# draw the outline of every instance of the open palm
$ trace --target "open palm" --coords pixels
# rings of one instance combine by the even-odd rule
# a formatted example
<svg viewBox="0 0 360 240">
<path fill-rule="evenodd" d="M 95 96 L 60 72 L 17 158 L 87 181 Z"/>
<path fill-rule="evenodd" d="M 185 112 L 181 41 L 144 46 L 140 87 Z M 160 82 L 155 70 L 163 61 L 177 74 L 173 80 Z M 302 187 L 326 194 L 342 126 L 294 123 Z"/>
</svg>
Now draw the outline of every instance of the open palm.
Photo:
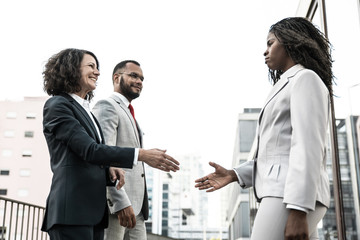
<svg viewBox="0 0 360 240">
<path fill-rule="evenodd" d="M 211 173 L 204 177 L 195 180 L 196 185 L 194 186 L 200 190 L 208 190 L 205 192 L 212 192 L 221 188 L 232 182 L 237 180 L 236 174 L 233 170 L 229 170 L 213 162 L 210 162 L 209 165 L 215 168 L 215 172 Z"/>
</svg>

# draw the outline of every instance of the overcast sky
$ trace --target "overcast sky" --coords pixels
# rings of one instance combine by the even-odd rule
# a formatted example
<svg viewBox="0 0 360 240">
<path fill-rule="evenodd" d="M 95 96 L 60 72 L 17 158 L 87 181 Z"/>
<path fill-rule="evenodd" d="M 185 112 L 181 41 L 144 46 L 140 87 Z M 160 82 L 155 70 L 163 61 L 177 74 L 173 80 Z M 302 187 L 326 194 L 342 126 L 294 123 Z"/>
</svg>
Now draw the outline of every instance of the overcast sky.
<svg viewBox="0 0 360 240">
<path fill-rule="evenodd" d="M 0 2 L 0 55 L 1 77 L 0 100 L 9 99 L 19 99 L 25 96 L 45 96 L 42 87 L 42 73 L 44 65 L 50 56 L 65 48 L 81 48 L 95 52 L 100 62 L 100 76 L 92 105 L 99 99 L 107 97 L 112 91 L 111 73 L 117 63 L 126 59 L 133 59 L 140 62 L 145 76 L 143 92 L 139 98 L 133 101 L 137 119 L 145 133 L 145 148 L 159 148 L 168 149 L 168 153 L 174 156 L 192 153 L 198 154 L 205 162 L 212 161 L 218 162 L 227 167 L 231 166 L 238 115 L 244 108 L 261 107 L 271 86 L 268 80 L 267 71 L 263 56 L 266 46 L 266 39 L 269 27 L 285 17 L 295 16 L 299 0 L 261 0 L 255 1 L 233 0 L 205 0 L 121 1 L 65 0 L 59 1 L 41 0 L 14 0 Z M 339 82 L 335 90 L 338 116 L 345 116 L 351 112 L 358 113 L 360 108 L 355 96 L 360 96 L 358 87 L 349 87 L 360 82 L 358 75 L 359 57 L 359 21 L 356 0 L 349 0 L 344 4 L 327 2 L 329 8 L 336 9 L 328 13 L 329 21 L 329 35 L 334 47 L 334 70 Z"/>
<path fill-rule="evenodd" d="M 137 118 L 145 133 L 145 148 L 155 147 L 168 149 L 169 153 L 175 155 L 194 153 L 201 155 L 205 161 L 217 161 L 229 166 L 231 162 L 238 113 L 242 112 L 244 108 L 261 107 L 271 86 L 269 82 L 263 55 L 266 45 L 266 39 L 269 27 L 274 23 L 286 17 L 295 16 L 299 0 L 266 0 L 252 1 L 230 0 L 216 1 L 212 0 L 114 1 L 85 1 L 81 0 L 41 1 L 14 0 L 0 2 L 0 22 L 1 26 L 0 53 L 1 78 L 0 99 L 18 99 L 24 96 L 45 96 L 42 87 L 42 73 L 44 65 L 50 56 L 65 48 L 69 47 L 86 49 L 95 52 L 100 62 L 100 76 L 93 103 L 100 99 L 108 96 L 112 91 L 111 74 L 114 66 L 119 62 L 126 59 L 133 59 L 140 62 L 145 76 L 143 94 L 133 102 Z M 360 82 L 348 68 L 357 69 L 359 52 L 359 25 L 355 0 L 342 4 L 326 6 L 340 11 L 328 11 L 330 40 L 333 40 L 335 61 L 334 67 L 338 85 L 334 92 L 339 96 L 338 114 L 343 116 L 349 113 L 350 104 L 355 112 L 358 106 L 349 103 L 348 93 L 354 98 L 359 91 L 348 87 Z M 352 36 L 346 38 L 346 44 L 337 44 L 345 36 Z M 346 71 L 336 70 L 344 66 L 348 67 Z M 340 18 L 339 12 L 347 12 Z M 315 16 L 315 24 L 320 23 Z M 339 29 L 333 30 L 337 24 Z"/>
</svg>

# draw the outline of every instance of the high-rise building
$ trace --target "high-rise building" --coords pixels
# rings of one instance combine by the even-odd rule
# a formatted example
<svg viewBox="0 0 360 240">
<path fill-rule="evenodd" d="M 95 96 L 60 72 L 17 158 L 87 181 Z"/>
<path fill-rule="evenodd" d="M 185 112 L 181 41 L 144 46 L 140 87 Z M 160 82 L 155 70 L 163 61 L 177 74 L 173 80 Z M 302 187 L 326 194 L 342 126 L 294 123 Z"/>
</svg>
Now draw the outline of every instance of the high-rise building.
<svg viewBox="0 0 360 240">
<path fill-rule="evenodd" d="M 346 239 L 353 240 L 360 239 L 360 223 L 359 202 L 360 170 L 359 156 L 360 118 L 357 116 L 350 116 L 345 119 L 337 119 L 336 122 L 340 171 L 342 194 L 342 202 L 344 211 L 346 235 Z M 322 222 L 321 235 L 322 235 L 320 239 L 337 239 L 337 232 L 335 206 L 333 196 L 333 181 L 331 152 L 329 147 L 328 154 L 327 167 L 330 179 L 331 201 L 330 207 L 327 212 Z"/>
<path fill-rule="evenodd" d="M 151 182 L 153 186 L 148 185 L 148 189 L 152 189 L 149 195 L 152 205 L 152 215 L 147 224 L 151 227 L 152 233 L 171 237 L 177 239 L 191 239 L 195 240 L 212 239 L 227 239 L 227 230 L 225 225 L 214 227 L 209 227 L 208 220 L 209 212 L 216 206 L 210 206 L 208 202 L 209 194 L 204 191 L 200 191 L 194 187 L 194 180 L 204 175 L 203 168 L 198 155 L 191 154 L 176 157 L 181 163 L 181 171 L 174 173 L 165 173 L 155 170 L 147 170 L 147 177 L 152 176 L 153 180 L 147 183 Z M 221 208 L 222 203 L 220 200 L 215 208 Z M 219 219 L 219 222 L 225 223 L 225 219 Z"/>
<path fill-rule="evenodd" d="M 0 195 L 9 198 L 38 205 L 45 206 L 46 198 L 50 188 L 51 180 L 51 174 L 48 150 L 42 130 L 42 116 L 43 106 L 47 98 L 45 97 L 26 97 L 21 101 L 0 101 Z"/>
<path fill-rule="evenodd" d="M 229 227 L 228 231 L 230 240 L 241 239 L 241 240 L 250 239 L 250 229 L 252 225 L 250 219 L 250 215 L 254 215 L 255 213 L 250 211 L 250 205 L 254 202 L 249 189 L 241 189 L 239 185 L 235 183 L 230 185 L 228 188 L 229 203 L 227 213 L 227 218 L 229 223 Z M 238 115 L 238 121 L 235 140 L 232 167 L 234 167 L 248 160 L 252 156 L 253 144 L 256 132 L 258 116 L 261 109 L 257 108 L 245 108 L 243 112 Z M 253 210 L 257 208 L 252 208 Z"/>
</svg>

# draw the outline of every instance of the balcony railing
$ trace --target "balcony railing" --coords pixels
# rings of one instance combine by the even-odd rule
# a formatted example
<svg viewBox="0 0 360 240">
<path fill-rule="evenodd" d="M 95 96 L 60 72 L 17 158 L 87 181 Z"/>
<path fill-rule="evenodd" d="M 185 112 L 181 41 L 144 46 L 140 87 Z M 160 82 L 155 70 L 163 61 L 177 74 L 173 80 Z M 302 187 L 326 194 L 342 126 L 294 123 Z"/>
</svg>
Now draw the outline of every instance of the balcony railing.
<svg viewBox="0 0 360 240">
<path fill-rule="evenodd" d="M 41 231 L 41 225 L 45 210 L 44 207 L 34 205 L 6 198 L 0 196 L 0 240 L 45 240 L 49 237 L 47 234 Z"/>
</svg>

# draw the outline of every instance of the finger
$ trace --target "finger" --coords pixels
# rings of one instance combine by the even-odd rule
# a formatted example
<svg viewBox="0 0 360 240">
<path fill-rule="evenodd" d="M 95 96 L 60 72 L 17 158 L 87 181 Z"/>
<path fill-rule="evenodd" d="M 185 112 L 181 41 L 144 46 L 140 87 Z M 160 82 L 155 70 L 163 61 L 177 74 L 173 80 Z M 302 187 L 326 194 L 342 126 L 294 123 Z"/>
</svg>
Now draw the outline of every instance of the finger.
<svg viewBox="0 0 360 240">
<path fill-rule="evenodd" d="M 201 182 L 199 183 L 198 183 L 194 186 L 198 188 L 205 186 L 205 183 Z"/>
<path fill-rule="evenodd" d="M 126 227 L 127 223 L 126 219 L 122 216 L 120 216 L 119 219 L 120 225 L 124 227 Z"/>
<path fill-rule="evenodd" d="M 170 158 L 166 158 L 164 163 L 168 166 L 169 169 L 175 172 L 175 171 L 180 169 L 178 165 L 179 165 L 179 162 L 174 159 L 171 156 Z"/>
<path fill-rule="evenodd" d="M 130 223 L 131 223 L 129 227 L 130 228 L 134 228 L 136 224 L 136 220 L 135 215 L 132 215 L 131 218 Z"/>
<path fill-rule="evenodd" d="M 124 178 L 121 178 L 118 182 L 117 186 L 116 187 L 118 191 L 123 185 L 124 187 L 125 182 Z"/>
<path fill-rule="evenodd" d="M 211 189 L 205 191 L 208 192 L 212 192 L 218 189 L 215 188 L 211 188 Z"/>
<path fill-rule="evenodd" d="M 208 178 L 210 177 L 206 176 L 195 180 L 196 183 L 200 183 L 205 181 L 209 179 Z"/>
<path fill-rule="evenodd" d="M 168 172 L 172 171 L 176 172 L 176 170 L 177 170 L 175 165 L 173 165 L 169 160 L 168 162 L 165 158 L 165 160 L 160 160 L 158 165 L 158 169 L 162 170 L 163 171 Z"/>
<path fill-rule="evenodd" d="M 209 162 L 209 165 L 215 168 L 215 169 L 219 167 L 219 165 L 214 162 Z"/>
<path fill-rule="evenodd" d="M 109 168 L 109 172 L 110 178 L 114 181 L 116 178 L 116 174 L 113 168 Z"/>
<path fill-rule="evenodd" d="M 177 165 L 180 165 L 180 163 L 172 157 L 169 155 L 165 154 L 165 159 L 172 162 Z"/>
</svg>

